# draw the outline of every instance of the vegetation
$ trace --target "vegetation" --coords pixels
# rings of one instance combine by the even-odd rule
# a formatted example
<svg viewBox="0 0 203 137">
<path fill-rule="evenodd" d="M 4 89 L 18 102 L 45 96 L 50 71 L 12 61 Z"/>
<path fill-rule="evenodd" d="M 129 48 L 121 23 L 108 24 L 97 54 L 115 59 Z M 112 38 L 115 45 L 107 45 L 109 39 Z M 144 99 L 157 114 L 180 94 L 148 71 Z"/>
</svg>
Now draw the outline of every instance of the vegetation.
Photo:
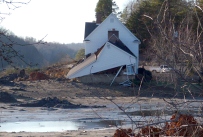
<svg viewBox="0 0 203 137">
<path fill-rule="evenodd" d="M 40 68 L 43 67 L 54 64 L 58 62 L 64 61 L 65 57 L 67 61 L 71 58 L 74 58 L 77 52 L 84 45 L 81 43 L 64 44 L 47 42 L 46 43 L 42 41 L 40 42 L 36 40 L 33 38 L 28 38 L 28 37 L 24 39 L 16 36 L 11 32 L 7 30 L 3 29 L 0 30 L 1 34 L 0 41 L 0 52 L 1 50 L 0 59 L 0 70 L 4 69 L 11 66 L 15 68 L 19 68 L 36 67 Z"/>
<path fill-rule="evenodd" d="M 142 41 L 141 50 L 142 51 L 149 45 L 151 38 L 151 36 L 148 30 L 153 31 L 155 34 L 158 30 L 157 29 L 157 25 L 154 25 L 158 22 L 161 22 L 161 24 L 167 23 L 165 24 L 170 25 L 166 22 L 170 20 L 173 22 L 173 26 L 175 30 L 178 29 L 178 26 L 182 21 L 190 10 L 189 4 L 185 1 L 181 0 L 172 0 L 168 1 L 160 0 L 142 0 L 140 1 L 130 2 L 126 8 L 125 8 L 123 13 L 121 16 L 125 22 L 127 27 Z M 165 12 L 164 6 L 165 6 L 169 7 L 168 8 Z M 164 15 L 165 16 L 164 21 L 162 17 L 162 16 Z"/>
<path fill-rule="evenodd" d="M 141 54 L 145 55 L 145 61 L 150 62 L 155 62 L 158 64 L 166 64 L 175 70 L 179 70 L 180 77 L 184 79 L 188 79 L 189 74 L 196 74 L 202 79 L 201 74 L 203 70 L 203 63 L 202 56 L 203 58 L 202 33 L 203 32 L 202 25 L 202 15 L 203 17 L 202 8 L 202 0 L 198 1 L 196 6 L 192 1 L 188 2 L 184 0 L 143 0 L 139 1 L 130 2 L 124 10 L 121 17 L 123 17 L 122 21 L 125 21 L 126 25 L 142 42 L 140 50 Z"/>
<path fill-rule="evenodd" d="M 101 21 L 102 21 L 108 17 L 111 13 L 117 14 L 117 10 L 120 8 L 116 5 L 116 2 L 112 0 L 99 0 L 96 7 L 95 12 L 96 12 L 96 16 L 100 15 L 101 17 Z"/>
<path fill-rule="evenodd" d="M 175 136 L 179 135 L 186 136 L 196 136 L 200 137 L 203 135 L 197 129 L 202 123 L 202 113 L 194 113 L 195 108 L 190 108 L 190 104 L 194 103 L 198 109 L 202 108 L 202 100 L 198 100 L 198 97 L 202 99 L 203 83 L 203 47 L 202 43 L 203 23 L 203 0 L 195 1 L 177 0 L 138 0 L 140 1 L 129 2 L 128 6 L 124 10 L 122 14 L 122 20 L 126 25 L 142 42 L 140 52 L 143 57 L 143 63 L 147 63 L 151 64 L 156 63 L 157 65 L 164 64 L 168 65 L 173 70 L 169 73 L 164 73 L 160 74 L 152 73 L 152 80 L 143 84 L 145 76 L 143 75 L 136 75 L 141 81 L 134 81 L 135 84 L 139 84 L 138 94 L 135 95 L 135 98 L 139 98 L 141 95 L 145 95 L 145 88 L 149 89 L 147 97 L 152 97 L 157 96 L 162 98 L 167 105 L 167 110 L 162 110 L 161 114 L 156 114 L 148 119 L 143 115 L 146 123 L 141 126 L 131 119 L 131 115 L 126 114 L 133 124 L 133 130 L 138 129 L 142 130 L 145 129 L 147 133 L 140 132 L 141 136 L 156 136 L 157 131 L 162 134 L 163 132 L 158 130 L 154 131 L 149 128 L 157 129 L 157 127 L 161 128 L 163 123 L 171 122 L 171 126 L 165 126 L 164 129 L 165 134 L 169 136 Z M 166 119 L 167 111 L 175 112 L 171 119 Z M 182 118 L 174 122 L 173 118 L 179 118 L 182 116 L 187 116 L 186 121 Z M 193 124 L 194 120 L 187 121 L 189 119 L 193 119 L 193 116 L 201 122 Z M 188 127 L 182 130 L 181 127 L 184 123 Z M 144 109 L 140 107 L 140 112 L 143 114 Z M 120 108 L 121 111 L 125 112 L 125 108 Z M 193 125 L 195 129 L 190 129 Z M 139 104 L 139 102 L 135 102 L 135 104 Z M 166 128 L 170 128 L 167 132 Z M 197 130 L 200 134 L 196 134 Z"/>
<path fill-rule="evenodd" d="M 48 65 L 51 65 L 57 62 L 64 61 L 64 58 L 71 59 L 69 58 L 74 58 L 77 51 L 78 50 L 82 48 L 82 43 L 61 44 L 59 43 L 48 43 L 43 41 L 43 37 L 41 40 L 37 41 L 36 39 L 28 37 L 24 38 L 17 37 L 14 33 L 1 27 L 0 30 L 0 70 L 2 70 L 11 67 L 16 68 L 37 67 L 39 68 L 44 67 Z M 27 4 L 31 1 L 30 0 L 16 1 L 9 1 L 5 0 L 1 2 L 0 1 L 0 5 L 7 7 L 7 9 L 3 9 L 6 11 L 1 11 L 0 14 L 0 22 L 4 20 L 5 17 L 9 15 L 10 10 L 15 10 L 15 9 Z"/>
<path fill-rule="evenodd" d="M 80 49 L 77 53 L 75 57 L 75 61 L 76 59 L 77 61 L 83 59 L 85 56 L 85 49 Z"/>
</svg>

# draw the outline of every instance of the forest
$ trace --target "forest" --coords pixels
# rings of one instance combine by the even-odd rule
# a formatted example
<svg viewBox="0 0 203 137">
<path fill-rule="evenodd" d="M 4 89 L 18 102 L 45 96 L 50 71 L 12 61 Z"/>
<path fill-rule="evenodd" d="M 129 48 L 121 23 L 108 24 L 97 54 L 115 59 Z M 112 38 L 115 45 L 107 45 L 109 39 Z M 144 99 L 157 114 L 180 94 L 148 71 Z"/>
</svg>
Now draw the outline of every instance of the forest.
<svg viewBox="0 0 203 137">
<path fill-rule="evenodd" d="M 65 44 L 50 42 L 38 41 L 34 38 L 29 37 L 23 38 L 17 36 L 8 30 L 1 28 L 0 31 L 1 35 L 0 40 L 0 45 L 1 57 L 0 70 L 5 69 L 9 67 L 24 68 L 29 67 L 40 68 L 49 66 L 54 64 L 58 62 L 67 62 L 72 59 L 74 59 L 76 54 L 79 49 L 83 48 L 83 44 L 81 43 L 75 43 Z"/>
</svg>

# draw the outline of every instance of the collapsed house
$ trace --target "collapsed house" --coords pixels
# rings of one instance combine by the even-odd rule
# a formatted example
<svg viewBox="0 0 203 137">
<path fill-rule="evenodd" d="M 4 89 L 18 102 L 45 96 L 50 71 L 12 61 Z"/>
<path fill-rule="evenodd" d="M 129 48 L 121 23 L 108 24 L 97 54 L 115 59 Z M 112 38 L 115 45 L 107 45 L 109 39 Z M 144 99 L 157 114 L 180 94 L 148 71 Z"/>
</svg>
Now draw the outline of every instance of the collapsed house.
<svg viewBox="0 0 203 137">
<path fill-rule="evenodd" d="M 70 79 L 77 78 L 84 82 L 104 82 L 104 81 L 112 83 L 116 80 L 122 82 L 128 81 L 129 76 L 133 76 L 137 73 L 139 57 L 139 46 L 140 42 L 138 38 L 133 35 L 125 26 L 124 24 L 120 22 L 115 14 L 111 14 L 101 23 L 97 21 L 101 20 L 98 17 L 96 22 L 86 22 L 85 27 L 84 46 L 85 44 L 85 58 L 72 68 L 66 76 Z"/>
</svg>

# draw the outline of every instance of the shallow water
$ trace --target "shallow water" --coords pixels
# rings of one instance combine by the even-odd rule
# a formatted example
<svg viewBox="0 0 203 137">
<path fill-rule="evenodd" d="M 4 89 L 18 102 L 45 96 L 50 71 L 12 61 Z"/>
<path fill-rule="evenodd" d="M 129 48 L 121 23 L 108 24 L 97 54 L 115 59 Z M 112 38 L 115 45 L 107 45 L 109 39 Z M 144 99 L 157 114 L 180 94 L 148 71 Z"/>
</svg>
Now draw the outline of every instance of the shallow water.
<svg viewBox="0 0 203 137">
<path fill-rule="evenodd" d="M 98 108 L 92 109 L 88 108 L 84 109 L 56 109 L 32 108 L 13 107 L 3 104 L 0 112 L 0 132 L 22 132 L 20 131 L 29 132 L 61 132 L 69 130 L 78 130 L 99 129 L 103 129 L 103 128 L 127 126 L 134 124 L 139 125 L 143 125 L 144 122 L 148 121 L 150 122 L 153 118 L 153 122 L 170 119 L 170 118 L 174 111 L 173 111 L 166 105 L 162 104 L 156 103 L 128 104 L 129 103 L 123 104 L 118 105 L 126 109 L 122 111 L 115 106 L 111 104 L 104 108 Z M 180 112 L 186 114 L 189 112 L 194 114 L 198 114 L 199 110 L 198 104 L 191 104 L 191 110 L 182 109 L 185 107 L 181 105 Z M 135 123 L 132 123 L 129 118 L 130 117 Z"/>
<path fill-rule="evenodd" d="M 76 122 L 66 121 L 46 121 L 36 122 L 27 121 L 23 122 L 15 122 L 1 123 L 0 132 L 23 132 L 21 131 L 30 132 L 61 132 L 67 130 L 78 130 L 78 128 L 81 124 Z"/>
<path fill-rule="evenodd" d="M 86 130 L 91 129 L 99 129 L 111 127 L 120 126 L 122 122 L 123 121 L 117 120 L 106 120 L 92 119 L 91 121 L 87 120 L 75 121 L 38 121 L 32 122 L 34 121 L 13 122 L 9 122 L 1 123 L 0 126 L 0 132 L 61 132 L 69 130 L 78 130 L 82 129 Z"/>
</svg>

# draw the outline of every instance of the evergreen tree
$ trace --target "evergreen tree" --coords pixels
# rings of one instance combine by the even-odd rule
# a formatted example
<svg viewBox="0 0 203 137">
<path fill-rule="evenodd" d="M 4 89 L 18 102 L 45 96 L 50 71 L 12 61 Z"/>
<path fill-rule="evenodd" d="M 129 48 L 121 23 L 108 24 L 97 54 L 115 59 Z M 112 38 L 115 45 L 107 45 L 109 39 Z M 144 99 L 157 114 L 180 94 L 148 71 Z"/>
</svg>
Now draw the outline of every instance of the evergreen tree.
<svg viewBox="0 0 203 137">
<path fill-rule="evenodd" d="M 83 59 L 85 56 L 85 49 L 80 49 L 76 54 L 75 59 L 78 60 Z"/>
<path fill-rule="evenodd" d="M 116 14 L 118 9 L 119 9 L 115 1 L 111 0 L 99 0 L 96 7 L 95 12 L 96 12 L 96 16 L 99 15 L 101 16 L 101 21 L 103 21 L 105 19 L 112 13 Z"/>
<path fill-rule="evenodd" d="M 191 8 L 188 5 L 186 1 L 182 0 L 142 0 L 138 1 L 135 1 L 133 7 L 131 4 L 131 8 L 134 8 L 130 10 L 129 17 L 127 19 L 123 19 L 126 21 L 126 26 L 142 41 L 141 48 L 140 47 L 141 50 L 145 48 L 148 44 L 151 38 L 150 33 L 157 33 L 158 29 L 157 28 L 158 22 L 161 23 L 173 23 L 171 24 L 164 24 L 166 26 L 170 25 L 174 26 L 174 30 L 175 30 L 179 29 L 177 27 L 187 15 Z M 159 24 L 159 25 L 163 25 L 163 24 Z"/>
</svg>

